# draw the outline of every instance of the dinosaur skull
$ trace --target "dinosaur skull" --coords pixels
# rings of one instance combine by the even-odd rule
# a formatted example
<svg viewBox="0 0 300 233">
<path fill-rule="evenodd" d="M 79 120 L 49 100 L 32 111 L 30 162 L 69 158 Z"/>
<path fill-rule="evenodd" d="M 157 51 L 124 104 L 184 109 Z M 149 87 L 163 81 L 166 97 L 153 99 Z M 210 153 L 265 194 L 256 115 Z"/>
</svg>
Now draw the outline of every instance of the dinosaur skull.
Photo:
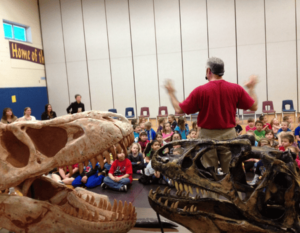
<svg viewBox="0 0 300 233">
<path fill-rule="evenodd" d="M 185 226 L 194 232 L 299 232 L 300 228 L 298 218 L 300 197 L 299 192 L 300 182 L 293 156 L 290 152 L 282 152 L 268 148 L 259 148 L 251 147 L 250 139 L 244 138 L 225 141 L 205 140 L 183 140 L 179 142 L 183 150 L 180 155 L 172 154 L 172 148 L 177 142 L 169 143 L 158 150 L 152 160 L 152 165 L 155 170 L 172 179 L 177 190 L 175 195 L 171 195 L 171 190 L 166 188 L 162 193 L 158 188 L 154 193 L 151 189 L 149 196 L 149 202 L 153 209 L 164 216 Z M 230 149 L 232 154 L 229 174 L 217 175 L 210 169 L 205 169 L 201 162 L 201 156 L 211 149 L 221 150 L 225 148 Z M 251 158 L 261 159 L 266 170 L 258 187 L 248 185 L 243 167 L 243 162 Z"/>
<path fill-rule="evenodd" d="M 57 183 L 46 177 L 41 176 L 56 167 L 69 167 L 69 171 L 73 171 L 71 165 L 78 163 L 80 173 L 90 160 L 94 168 L 98 160 L 103 169 L 104 157 L 110 163 L 110 152 L 116 159 L 116 153 L 122 151 L 126 153 L 126 149 L 133 141 L 132 128 L 127 119 L 120 115 L 106 112 L 90 111 L 71 115 L 67 115 L 47 121 L 25 122 L 16 122 L 8 125 L 0 124 L 0 190 L 4 190 L 10 187 L 17 187 L 24 197 L 9 195 L 0 191 L 0 218 L 1 226 L 12 231 L 21 232 L 19 231 L 34 232 L 40 231 L 52 232 L 127 232 L 134 226 L 136 219 L 135 208 L 129 203 L 115 202 L 111 205 L 106 197 L 86 191 L 75 191 Z M 121 120 L 115 120 L 111 117 L 118 118 Z"/>
</svg>

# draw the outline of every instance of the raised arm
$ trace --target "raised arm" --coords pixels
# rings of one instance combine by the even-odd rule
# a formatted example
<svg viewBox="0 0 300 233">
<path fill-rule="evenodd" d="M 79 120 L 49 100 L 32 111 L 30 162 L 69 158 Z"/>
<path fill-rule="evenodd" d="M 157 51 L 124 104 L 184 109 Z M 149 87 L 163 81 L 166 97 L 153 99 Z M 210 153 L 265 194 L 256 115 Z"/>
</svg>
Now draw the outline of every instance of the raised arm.
<svg viewBox="0 0 300 233">
<path fill-rule="evenodd" d="M 253 75 L 251 76 L 250 76 L 248 81 L 245 85 L 246 88 L 247 86 L 248 92 L 248 93 L 253 100 L 255 101 L 254 103 L 249 110 L 254 111 L 258 110 L 257 109 L 258 101 L 257 96 L 254 90 L 257 83 L 257 76 Z"/>
<path fill-rule="evenodd" d="M 173 106 L 173 107 L 175 110 L 175 112 L 179 114 L 184 113 L 180 107 L 179 104 L 180 103 L 177 99 L 175 95 L 175 90 L 171 81 L 172 80 L 167 80 L 165 84 L 165 87 L 167 91 L 169 96 L 170 96 L 171 102 Z"/>
</svg>

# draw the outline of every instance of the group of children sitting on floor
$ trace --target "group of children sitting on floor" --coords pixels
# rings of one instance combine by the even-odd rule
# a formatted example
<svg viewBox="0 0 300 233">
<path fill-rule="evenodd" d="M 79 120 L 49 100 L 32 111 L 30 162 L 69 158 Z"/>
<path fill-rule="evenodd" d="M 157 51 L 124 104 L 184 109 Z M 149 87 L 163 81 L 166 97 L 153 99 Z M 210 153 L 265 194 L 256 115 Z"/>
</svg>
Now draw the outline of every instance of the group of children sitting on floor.
<svg viewBox="0 0 300 233">
<path fill-rule="evenodd" d="M 127 185 L 132 183 L 132 173 L 142 174 L 139 181 L 144 184 L 149 184 L 156 183 L 172 185 L 170 181 L 164 177 L 157 171 L 154 170 L 151 165 L 151 160 L 154 153 L 166 143 L 183 139 L 194 139 L 198 138 L 200 129 L 194 121 L 190 130 L 184 117 L 179 117 L 177 122 L 174 115 L 169 115 L 167 119 L 161 118 L 158 120 L 159 124 L 157 131 L 153 129 L 150 121 L 147 122 L 145 118 L 140 118 L 138 123 L 135 119 L 131 121 L 134 132 L 135 142 L 129 147 L 128 158 L 125 157 L 124 151 L 117 153 L 117 158 L 114 162 L 111 154 L 110 161 L 104 160 L 104 167 L 102 170 L 98 162 L 94 169 L 90 162 L 84 166 L 83 172 L 80 173 L 77 163 L 72 166 L 72 173 L 68 172 L 70 168 L 58 168 L 57 172 L 53 172 L 47 176 L 62 184 L 71 185 L 75 187 L 82 186 L 89 188 L 93 188 L 100 185 L 104 189 L 109 188 L 119 191 L 127 191 Z M 245 128 L 246 134 L 255 136 L 255 146 L 265 147 L 266 146 L 275 148 L 283 151 L 290 150 L 298 155 L 300 148 L 300 116 L 299 119 L 299 126 L 294 130 L 291 117 L 284 117 L 281 123 L 275 118 L 268 124 L 266 116 L 261 116 L 255 123 L 252 118 L 248 119 L 248 124 Z M 248 184 L 254 185 L 258 182 L 264 171 L 263 163 L 256 159 L 250 159 L 244 162 L 244 167 L 245 171 L 254 171 L 255 175 L 253 180 Z M 184 149 L 175 143 L 171 149 L 173 154 L 182 154 Z M 239 124 L 239 119 L 236 117 L 236 128 L 237 136 L 242 134 L 243 129 Z M 297 155 L 296 162 L 300 168 L 300 161 Z M 294 134 L 296 138 L 295 142 Z"/>
<path fill-rule="evenodd" d="M 255 146 L 264 147 L 271 147 L 277 149 L 281 151 L 287 151 L 289 150 L 297 155 L 295 161 L 300 169 L 300 161 L 298 155 L 300 151 L 300 116 L 298 119 L 298 126 L 295 130 L 293 126 L 293 121 L 291 116 L 285 116 L 280 124 L 277 118 L 275 118 L 269 123 L 267 121 L 267 116 L 261 115 L 258 120 L 254 122 L 253 118 L 248 119 L 248 124 L 245 128 L 246 134 L 255 136 Z M 244 167 L 245 171 L 255 171 L 254 179 L 248 184 L 252 185 L 256 185 L 259 180 L 263 174 L 264 170 L 265 170 L 261 161 L 257 159 L 250 159 L 244 162 Z M 241 127 L 239 124 L 239 118 L 236 118 L 236 129 L 237 135 L 241 135 Z"/>
</svg>

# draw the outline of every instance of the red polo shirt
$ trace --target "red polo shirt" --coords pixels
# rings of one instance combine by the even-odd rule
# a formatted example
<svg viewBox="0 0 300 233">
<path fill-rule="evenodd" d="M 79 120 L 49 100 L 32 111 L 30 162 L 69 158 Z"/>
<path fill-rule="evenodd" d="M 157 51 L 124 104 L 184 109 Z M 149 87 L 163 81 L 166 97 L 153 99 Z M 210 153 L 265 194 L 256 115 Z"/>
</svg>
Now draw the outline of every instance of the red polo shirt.
<svg viewBox="0 0 300 233">
<path fill-rule="evenodd" d="M 191 114 L 199 111 L 197 122 L 198 126 L 202 128 L 209 129 L 226 129 L 235 127 L 235 122 L 236 108 L 242 109 L 246 110 L 250 108 L 255 102 L 244 89 L 240 86 L 236 84 L 231 83 L 224 80 L 218 80 L 214 81 L 211 81 L 204 85 L 198 87 L 193 90 L 186 100 L 179 104 L 182 110 L 187 114 Z"/>
</svg>

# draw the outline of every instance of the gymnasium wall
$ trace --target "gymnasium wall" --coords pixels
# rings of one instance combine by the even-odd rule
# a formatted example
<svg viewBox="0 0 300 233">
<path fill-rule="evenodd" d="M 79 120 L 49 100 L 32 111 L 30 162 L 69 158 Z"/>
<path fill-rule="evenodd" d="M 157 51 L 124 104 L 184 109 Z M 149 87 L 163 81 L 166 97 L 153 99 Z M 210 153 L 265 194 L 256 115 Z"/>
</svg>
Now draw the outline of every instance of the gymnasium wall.
<svg viewBox="0 0 300 233">
<path fill-rule="evenodd" d="M 44 109 L 44 105 L 48 103 L 47 91 L 45 77 L 45 66 L 40 64 L 35 63 L 28 61 L 12 59 L 10 57 L 10 51 L 9 40 L 4 38 L 3 20 L 7 20 L 16 23 L 31 27 L 31 38 L 32 42 L 16 42 L 37 48 L 42 49 L 42 43 L 40 23 L 38 1 L 36 0 L 0 0 L 0 17 L 1 21 L 0 40 L 0 103 L 1 116 L 2 114 L 2 109 L 8 107 L 12 108 L 15 115 L 19 117 L 23 116 L 23 109 L 28 106 L 32 108 L 32 114 L 39 120 Z"/>
<path fill-rule="evenodd" d="M 259 75 L 259 82 L 256 90 L 259 100 L 258 114 L 262 112 L 262 101 L 272 100 L 276 111 L 281 113 L 281 104 L 283 99 L 292 99 L 296 109 L 299 109 L 298 54 L 298 29 L 300 13 L 300 0 L 141 0 L 39 0 L 48 89 L 50 102 L 59 114 L 65 114 L 65 109 L 74 99 L 75 94 L 80 93 L 87 109 L 106 111 L 110 108 L 116 108 L 120 114 L 125 114 L 125 107 L 134 107 L 139 112 L 141 107 L 148 106 L 152 117 L 157 115 L 159 106 L 168 106 L 170 114 L 175 112 L 163 87 L 165 79 L 174 79 L 177 98 L 182 102 L 194 88 L 205 83 L 205 63 L 208 57 L 215 56 L 222 58 L 225 63 L 225 80 L 243 85 L 251 74 Z"/>
</svg>

